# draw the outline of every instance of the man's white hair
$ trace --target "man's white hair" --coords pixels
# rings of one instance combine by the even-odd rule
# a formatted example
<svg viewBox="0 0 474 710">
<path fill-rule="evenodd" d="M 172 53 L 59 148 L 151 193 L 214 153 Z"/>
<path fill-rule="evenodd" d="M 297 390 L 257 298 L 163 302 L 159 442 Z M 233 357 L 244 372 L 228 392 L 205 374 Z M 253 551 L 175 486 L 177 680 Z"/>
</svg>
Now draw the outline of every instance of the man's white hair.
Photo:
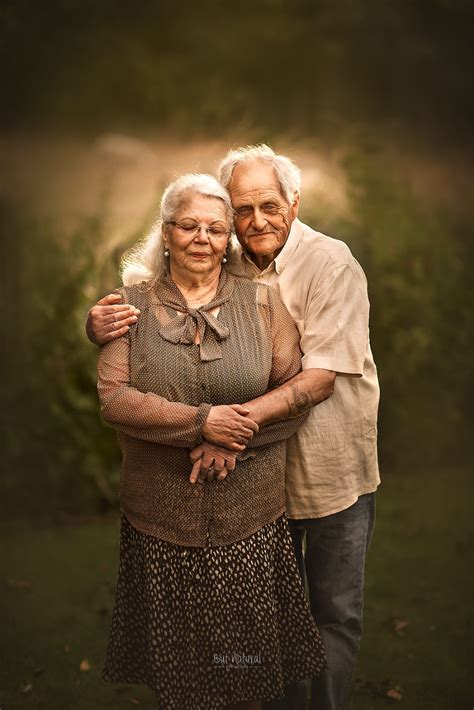
<svg viewBox="0 0 474 710">
<path fill-rule="evenodd" d="M 221 162 L 218 168 L 218 176 L 221 183 L 227 190 L 230 190 L 233 173 L 236 167 L 244 163 L 261 162 L 273 168 L 281 193 L 285 198 L 289 204 L 292 204 L 296 195 L 300 193 L 300 170 L 292 160 L 285 156 L 277 154 L 266 144 L 259 144 L 240 148 L 230 151 Z"/>
<path fill-rule="evenodd" d="M 192 194 L 196 194 L 221 200 L 225 207 L 229 228 L 233 229 L 233 212 L 229 195 L 215 177 L 205 174 L 192 173 L 183 175 L 171 183 L 165 190 L 161 199 L 159 215 L 149 233 L 134 247 L 126 252 L 122 258 L 121 265 L 121 274 L 124 285 L 128 286 L 145 281 L 149 282 L 160 278 L 168 272 L 167 260 L 164 256 L 164 245 L 162 235 L 163 229 L 167 222 L 173 219 L 181 204 Z M 229 242 L 227 257 L 228 265 L 230 267 L 235 245 Z"/>
</svg>

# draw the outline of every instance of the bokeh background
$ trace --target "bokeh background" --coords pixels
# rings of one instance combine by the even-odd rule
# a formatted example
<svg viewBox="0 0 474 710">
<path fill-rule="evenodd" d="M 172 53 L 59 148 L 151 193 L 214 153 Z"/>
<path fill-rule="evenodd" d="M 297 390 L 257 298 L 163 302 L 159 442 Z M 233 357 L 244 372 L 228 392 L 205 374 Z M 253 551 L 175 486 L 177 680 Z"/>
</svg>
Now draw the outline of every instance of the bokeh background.
<svg viewBox="0 0 474 710">
<path fill-rule="evenodd" d="M 3 1 L 0 8 L 3 106 L 0 121 L 3 172 L 0 189 L 4 337 L 2 538 L 5 551 L 2 584 L 6 625 L 1 706 L 88 709 L 154 705 L 146 689 L 105 686 L 100 679 L 100 665 L 109 624 L 117 557 L 117 495 L 120 461 L 114 433 L 100 422 L 95 387 L 96 350 L 86 339 L 83 326 L 88 307 L 117 284 L 120 254 L 150 228 L 164 185 L 183 171 L 213 171 L 228 148 L 263 141 L 292 157 L 302 169 L 302 219 L 318 229 L 347 242 L 368 276 L 371 305 L 371 341 L 381 380 L 380 457 L 384 482 L 379 494 L 379 522 L 368 563 L 366 630 L 350 708 L 459 708 L 473 705 L 469 679 L 471 527 L 469 516 L 473 382 L 473 106 L 471 49 L 474 5 L 468 0 L 241 0 L 237 6 L 217 0 L 178 3 L 167 0 L 143 0 L 139 5 L 111 0 Z"/>
</svg>

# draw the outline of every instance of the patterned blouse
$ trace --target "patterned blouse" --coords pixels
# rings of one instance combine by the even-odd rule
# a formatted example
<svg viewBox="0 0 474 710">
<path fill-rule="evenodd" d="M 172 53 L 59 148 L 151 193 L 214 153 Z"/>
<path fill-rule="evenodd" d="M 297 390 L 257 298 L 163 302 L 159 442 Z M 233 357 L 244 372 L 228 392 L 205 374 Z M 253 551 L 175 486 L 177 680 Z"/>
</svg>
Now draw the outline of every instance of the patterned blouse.
<svg viewBox="0 0 474 710">
<path fill-rule="evenodd" d="M 188 481 L 191 470 L 189 451 L 201 442 L 201 429 L 212 405 L 244 403 L 285 382 L 299 372 L 301 365 L 298 330 L 277 293 L 270 287 L 232 276 L 223 268 L 215 298 L 210 303 L 195 310 L 188 307 L 183 296 L 170 277 L 117 290 L 126 302 L 135 305 L 142 314 L 126 335 L 108 343 L 101 349 L 98 364 L 98 388 L 103 418 L 117 430 L 123 457 L 120 491 L 121 510 L 135 528 L 169 542 L 185 546 L 225 545 L 244 539 L 284 513 L 286 441 L 306 419 L 306 415 L 262 427 L 238 459 L 235 470 L 222 481 L 215 480 L 193 485 Z M 219 307 L 217 317 L 210 312 Z M 200 342 L 195 344 L 197 328 Z"/>
</svg>

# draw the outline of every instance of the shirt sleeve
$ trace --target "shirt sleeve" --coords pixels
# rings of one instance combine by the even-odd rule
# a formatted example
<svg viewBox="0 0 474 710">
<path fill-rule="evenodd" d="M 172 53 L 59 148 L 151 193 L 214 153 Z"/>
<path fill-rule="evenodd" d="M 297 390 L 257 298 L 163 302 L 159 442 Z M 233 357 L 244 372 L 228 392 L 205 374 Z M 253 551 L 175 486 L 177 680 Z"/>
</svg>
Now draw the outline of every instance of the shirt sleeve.
<svg viewBox="0 0 474 710">
<path fill-rule="evenodd" d="M 327 264 L 310 297 L 306 310 L 300 344 L 303 352 L 302 369 L 317 368 L 331 370 L 341 374 L 356 376 L 362 376 L 368 344 L 368 330 L 369 308 L 366 278 L 358 262 L 352 258 L 353 263 Z"/>
<path fill-rule="evenodd" d="M 179 447 L 193 447 L 202 442 L 201 432 L 203 424 L 211 408 L 211 404 L 202 404 L 198 407 L 170 401 L 153 393 L 140 391 L 130 385 L 130 338 L 126 335 L 105 344 L 100 351 L 98 361 L 98 378 L 97 385 L 103 418 L 119 432 L 151 442 Z"/>
<path fill-rule="evenodd" d="M 266 287 L 268 302 L 266 315 L 268 316 L 271 335 L 272 359 L 272 365 L 269 384 L 269 389 L 274 389 L 288 381 L 301 371 L 301 353 L 299 343 L 300 337 L 294 321 L 277 292 L 272 287 Z M 309 410 L 295 418 L 270 424 L 261 428 L 259 432 L 252 438 L 248 445 L 248 449 L 254 448 L 290 438 L 305 421 L 309 415 Z"/>
</svg>

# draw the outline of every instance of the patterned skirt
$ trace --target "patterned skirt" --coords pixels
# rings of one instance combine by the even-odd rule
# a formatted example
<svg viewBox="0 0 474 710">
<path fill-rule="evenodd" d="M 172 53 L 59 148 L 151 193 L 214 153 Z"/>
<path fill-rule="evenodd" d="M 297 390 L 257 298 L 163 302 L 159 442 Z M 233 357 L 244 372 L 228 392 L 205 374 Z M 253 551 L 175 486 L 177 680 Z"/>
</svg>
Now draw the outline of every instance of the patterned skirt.
<svg viewBox="0 0 474 710">
<path fill-rule="evenodd" d="M 136 529 L 122 515 L 120 541 L 120 565 L 112 624 L 103 677 L 107 681 L 123 683 L 145 683 L 155 690 L 159 710 L 217 710 L 242 701 L 265 701 L 283 696 L 285 684 L 317 675 L 327 667 L 322 642 L 307 605 L 294 554 L 287 522 L 284 516 L 263 527 L 250 537 L 230 545 L 215 547 L 184 547 L 163 541 Z"/>
</svg>

